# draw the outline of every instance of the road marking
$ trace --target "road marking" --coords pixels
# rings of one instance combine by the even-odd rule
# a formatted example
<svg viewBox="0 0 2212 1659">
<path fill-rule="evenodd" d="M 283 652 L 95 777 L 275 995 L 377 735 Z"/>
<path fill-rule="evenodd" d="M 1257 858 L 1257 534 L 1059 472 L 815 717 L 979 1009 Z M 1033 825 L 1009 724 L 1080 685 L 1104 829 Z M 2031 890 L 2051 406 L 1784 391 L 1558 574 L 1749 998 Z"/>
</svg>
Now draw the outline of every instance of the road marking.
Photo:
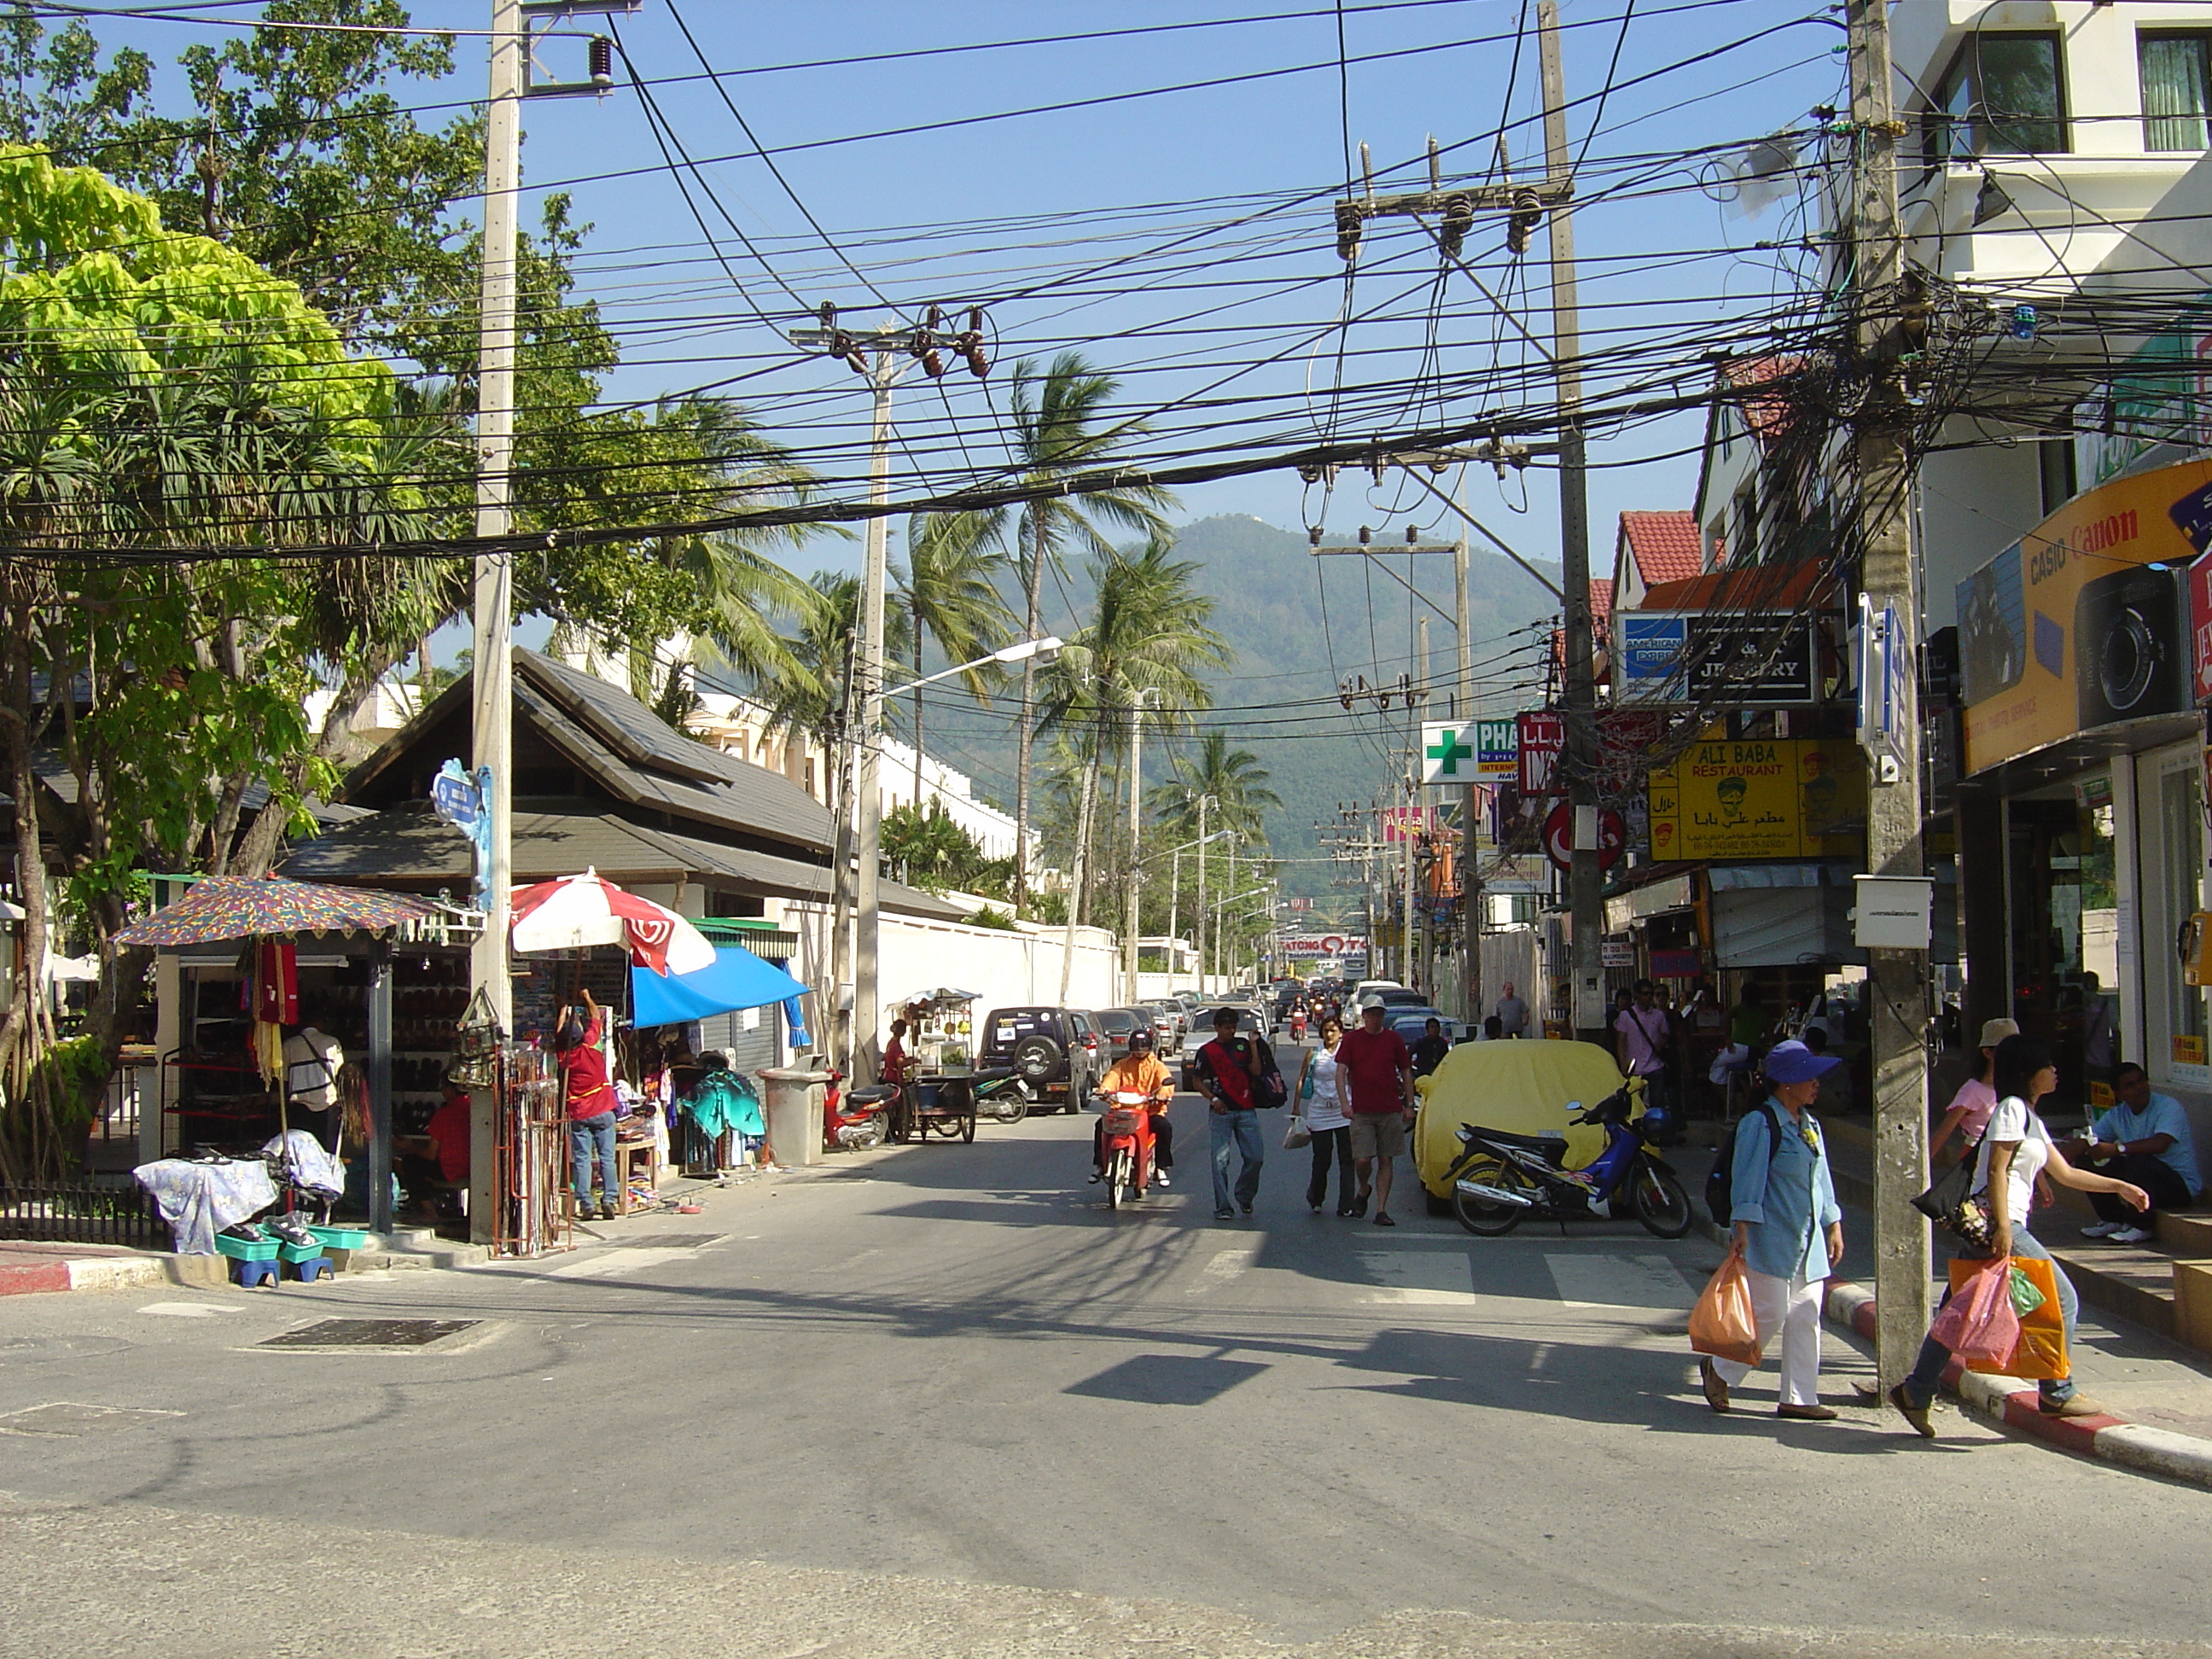
<svg viewBox="0 0 2212 1659">
<path fill-rule="evenodd" d="M 215 1304 L 189 1302 L 169 1302 L 141 1307 L 137 1311 L 143 1315 L 193 1318 L 207 1317 L 242 1310 L 235 1304 Z"/>
<path fill-rule="evenodd" d="M 1609 1307 L 1645 1311 L 1684 1312 L 1694 1304 L 1697 1292 L 1665 1255 L 1626 1255 L 1594 1253 L 1547 1253 L 1545 1258 L 1561 1302 L 1567 1306 L 1586 1308 Z"/>
<path fill-rule="evenodd" d="M 1468 1307 L 1478 1299 L 1472 1286 L 1473 1266 L 1472 1257 L 1462 1249 L 1438 1251 L 1393 1249 L 1358 1250 L 1355 1254 L 1368 1273 L 1382 1282 L 1380 1288 L 1370 1290 L 1363 1299 L 1371 1304 Z"/>
<path fill-rule="evenodd" d="M 1200 1270 L 1198 1282 L 1186 1288 L 1186 1295 L 1199 1295 L 1231 1282 L 1251 1267 L 1258 1253 L 1257 1245 L 1222 1249 L 1212 1255 Z"/>
</svg>

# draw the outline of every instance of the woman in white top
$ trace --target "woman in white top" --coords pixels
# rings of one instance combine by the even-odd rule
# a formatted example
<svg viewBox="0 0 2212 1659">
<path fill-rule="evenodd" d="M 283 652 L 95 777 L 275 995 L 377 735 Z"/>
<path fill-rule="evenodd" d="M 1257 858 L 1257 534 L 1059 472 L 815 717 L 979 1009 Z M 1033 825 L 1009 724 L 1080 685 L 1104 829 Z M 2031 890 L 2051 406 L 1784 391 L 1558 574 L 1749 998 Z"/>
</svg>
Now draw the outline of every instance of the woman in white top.
<svg viewBox="0 0 2212 1659">
<path fill-rule="evenodd" d="M 1324 1018 L 1320 1027 L 1318 1046 L 1308 1051 L 1297 1091 L 1297 1107 L 1310 1133 L 1313 1163 L 1306 1198 L 1310 1211 L 1319 1212 L 1326 1195 L 1332 1158 L 1339 1168 L 1337 1216 L 1354 1216 L 1352 1191 L 1353 1174 L 1349 1120 L 1344 1112 L 1335 1050 L 1344 1034 L 1341 1021 L 1333 1015 Z"/>
<path fill-rule="evenodd" d="M 2069 1351 L 2079 1301 L 2071 1282 L 2028 1230 L 2030 1205 L 2039 1175 L 2077 1190 L 2112 1193 L 2139 1211 L 2148 1208 L 2148 1195 L 2135 1185 L 2072 1167 L 2057 1148 L 2033 1105 L 2057 1087 L 2057 1075 L 2047 1048 L 2034 1038 L 2017 1034 L 2002 1039 L 1994 1055 L 1992 1085 L 1998 1097 L 1977 1152 L 1976 1194 L 1986 1206 L 1990 1220 L 1990 1248 L 1986 1251 L 1954 1248 L 1957 1259 L 1984 1259 L 2024 1256 L 2051 1261 Z M 1890 1400 L 1921 1436 L 1934 1437 L 1928 1412 L 1951 1354 L 1931 1337 L 1925 1340 L 1912 1372 L 1890 1392 Z M 2104 1408 L 2076 1392 L 2069 1376 L 2039 1382 L 2039 1410 L 2055 1418 L 2098 1415 Z"/>
</svg>

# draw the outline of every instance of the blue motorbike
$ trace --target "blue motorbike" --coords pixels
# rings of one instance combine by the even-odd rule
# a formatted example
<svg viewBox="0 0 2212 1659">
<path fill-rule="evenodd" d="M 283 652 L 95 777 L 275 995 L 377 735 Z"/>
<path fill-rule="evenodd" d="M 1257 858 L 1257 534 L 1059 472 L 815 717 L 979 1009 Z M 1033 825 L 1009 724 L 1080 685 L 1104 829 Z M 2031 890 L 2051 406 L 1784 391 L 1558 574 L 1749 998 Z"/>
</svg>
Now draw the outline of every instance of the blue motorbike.
<svg viewBox="0 0 2212 1659">
<path fill-rule="evenodd" d="M 1579 1102 L 1569 1103 L 1571 1123 L 1602 1126 L 1607 1143 L 1595 1159 L 1579 1170 L 1565 1167 L 1565 1136 L 1557 1133 L 1527 1135 L 1468 1125 L 1456 1131 L 1463 1150 L 1448 1173 L 1454 1212 L 1462 1227 L 1480 1237 L 1509 1234 L 1526 1218 L 1565 1221 L 1601 1217 L 1616 1195 L 1625 1196 L 1630 1212 L 1650 1232 L 1666 1240 L 1686 1237 L 1693 1220 L 1688 1195 L 1674 1170 L 1652 1149 L 1624 1089 L 1585 1111 Z"/>
</svg>

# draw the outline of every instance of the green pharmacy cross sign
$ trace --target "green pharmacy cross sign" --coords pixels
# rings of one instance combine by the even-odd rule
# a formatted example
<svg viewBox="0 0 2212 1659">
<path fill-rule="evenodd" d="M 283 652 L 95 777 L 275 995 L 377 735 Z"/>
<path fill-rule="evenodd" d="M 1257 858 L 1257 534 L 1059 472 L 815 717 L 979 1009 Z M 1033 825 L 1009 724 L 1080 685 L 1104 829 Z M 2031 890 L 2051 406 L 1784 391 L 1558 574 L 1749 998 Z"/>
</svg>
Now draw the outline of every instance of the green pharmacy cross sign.
<svg viewBox="0 0 2212 1659">
<path fill-rule="evenodd" d="M 1518 765 L 1518 730 L 1515 719 L 1425 723 L 1422 728 L 1423 781 L 1425 785 L 1472 784 L 1515 777 Z"/>
<path fill-rule="evenodd" d="M 1469 774 L 1461 773 L 1458 762 L 1474 760 L 1474 750 L 1463 740 L 1462 731 L 1457 726 L 1448 725 L 1439 727 L 1424 726 L 1425 754 L 1430 764 L 1425 768 L 1424 781 L 1451 781 Z"/>
</svg>

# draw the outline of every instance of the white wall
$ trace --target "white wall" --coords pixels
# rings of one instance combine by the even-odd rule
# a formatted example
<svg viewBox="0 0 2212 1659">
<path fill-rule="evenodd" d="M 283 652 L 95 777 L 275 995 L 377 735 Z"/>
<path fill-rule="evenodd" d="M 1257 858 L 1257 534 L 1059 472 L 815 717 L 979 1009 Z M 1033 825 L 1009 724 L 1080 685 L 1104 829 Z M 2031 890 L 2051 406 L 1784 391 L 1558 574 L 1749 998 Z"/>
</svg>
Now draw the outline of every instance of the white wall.
<svg viewBox="0 0 2212 1659">
<path fill-rule="evenodd" d="M 886 1018 L 897 997 L 946 985 L 979 994 L 978 1017 L 994 1006 L 1059 1004 L 1065 929 L 1019 923 L 1014 931 L 977 927 L 963 923 L 928 921 L 886 914 L 878 937 L 879 981 Z M 1115 1006 L 1121 1001 L 1121 963 L 1114 936 L 1103 929 L 1079 928 L 1067 1001 L 1070 1006 L 1091 1008 Z M 793 902 L 785 905 L 784 926 L 799 935 L 799 948 L 790 971 L 811 986 L 826 981 L 827 907 Z"/>
</svg>

